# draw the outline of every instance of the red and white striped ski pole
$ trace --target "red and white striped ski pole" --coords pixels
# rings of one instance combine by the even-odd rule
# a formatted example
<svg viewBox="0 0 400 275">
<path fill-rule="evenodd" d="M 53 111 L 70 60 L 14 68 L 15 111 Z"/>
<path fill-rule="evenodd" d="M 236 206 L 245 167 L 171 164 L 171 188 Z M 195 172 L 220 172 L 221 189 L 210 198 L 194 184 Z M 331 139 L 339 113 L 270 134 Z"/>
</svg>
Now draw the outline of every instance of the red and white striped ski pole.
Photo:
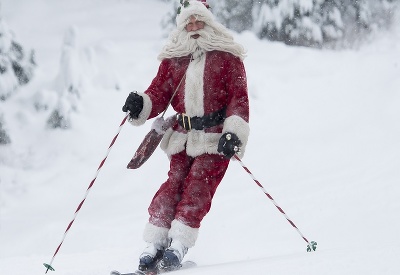
<svg viewBox="0 0 400 275">
<path fill-rule="evenodd" d="M 108 148 L 107 152 L 105 156 L 101 162 L 97 170 L 93 179 L 90 183 L 87 189 L 83 199 L 79 204 L 74 214 L 73 218 L 67 227 L 64 233 L 63 237 L 54 254 L 49 264 L 45 263 L 43 264 L 46 268 L 46 270 L 45 275 L 49 270 L 53 271 L 55 270 L 52 266 L 52 264 L 64 241 L 78 214 L 88 195 L 97 177 L 107 158 L 119 134 L 129 115 L 129 113 L 127 112 L 119 127 L 117 132 Z"/>
<path fill-rule="evenodd" d="M 298 228 L 294 223 L 287 215 L 283 210 L 276 202 L 273 198 L 265 189 L 262 185 L 255 177 L 252 172 L 248 169 L 241 159 L 235 154 L 234 156 L 236 160 L 238 160 L 241 165 L 245 171 L 249 174 L 254 181 L 261 189 L 272 202 L 276 207 L 284 216 L 287 220 L 296 230 L 302 238 L 308 244 L 307 249 L 308 252 L 314 251 L 316 250 L 317 242 L 313 241 L 310 242 L 301 232 Z"/>
</svg>

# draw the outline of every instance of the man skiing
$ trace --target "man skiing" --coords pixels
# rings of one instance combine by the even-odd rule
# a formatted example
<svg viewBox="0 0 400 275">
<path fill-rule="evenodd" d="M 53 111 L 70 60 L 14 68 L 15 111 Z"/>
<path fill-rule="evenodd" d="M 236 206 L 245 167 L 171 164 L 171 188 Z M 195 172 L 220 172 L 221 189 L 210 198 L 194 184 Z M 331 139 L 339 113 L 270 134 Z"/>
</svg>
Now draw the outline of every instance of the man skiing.
<svg viewBox="0 0 400 275">
<path fill-rule="evenodd" d="M 140 256 L 138 269 L 142 271 L 151 270 L 157 265 L 166 270 L 173 270 L 179 267 L 188 249 L 195 245 L 201 222 L 210 209 L 213 196 L 226 171 L 231 158 L 235 154 L 243 156 L 249 133 L 249 110 L 246 73 L 243 63 L 245 52 L 242 46 L 234 41 L 226 28 L 216 21 L 206 1 L 182 0 L 176 19 L 177 27 L 171 34 L 159 57 L 161 63 L 157 74 L 147 90 L 143 93 L 131 93 L 126 100 L 123 111 L 129 111 L 130 121 L 135 126 L 144 124 L 146 120 L 156 117 L 166 109 L 171 101 L 171 105 L 177 113 L 177 121 L 165 134 L 160 146 L 170 158 L 170 167 L 167 180 L 161 186 L 149 205 L 149 222 L 145 225 L 144 236 L 147 246 Z"/>
</svg>

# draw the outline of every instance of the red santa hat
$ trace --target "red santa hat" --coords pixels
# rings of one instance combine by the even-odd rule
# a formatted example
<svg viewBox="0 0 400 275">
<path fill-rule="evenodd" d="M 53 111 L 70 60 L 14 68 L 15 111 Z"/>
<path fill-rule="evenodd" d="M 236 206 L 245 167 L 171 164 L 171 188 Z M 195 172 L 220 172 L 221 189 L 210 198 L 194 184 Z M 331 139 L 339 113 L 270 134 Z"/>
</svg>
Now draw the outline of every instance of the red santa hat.
<svg viewBox="0 0 400 275">
<path fill-rule="evenodd" d="M 186 24 L 186 20 L 192 15 L 197 15 L 201 17 L 202 21 L 209 22 L 213 21 L 215 20 L 213 15 L 209 9 L 210 7 L 206 1 L 207 0 L 180 0 L 180 5 L 178 9 L 177 13 L 176 21 L 178 28 L 182 27 Z"/>
</svg>

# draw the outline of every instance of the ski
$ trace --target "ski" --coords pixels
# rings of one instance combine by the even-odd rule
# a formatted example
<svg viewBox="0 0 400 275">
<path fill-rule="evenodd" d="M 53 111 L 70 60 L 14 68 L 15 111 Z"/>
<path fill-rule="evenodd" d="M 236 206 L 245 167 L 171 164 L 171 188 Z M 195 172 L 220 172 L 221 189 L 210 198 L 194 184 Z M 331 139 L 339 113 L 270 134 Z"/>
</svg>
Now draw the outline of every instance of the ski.
<svg viewBox="0 0 400 275">
<path fill-rule="evenodd" d="M 132 273 L 121 273 L 117 271 L 113 271 L 109 274 L 112 275 L 154 275 L 158 273 L 155 271 L 145 271 L 145 272 L 137 270 L 138 271 L 136 271 Z"/>
<path fill-rule="evenodd" d="M 110 275 L 155 275 L 159 274 L 168 273 L 175 271 L 180 270 L 191 268 L 197 266 L 197 265 L 195 262 L 191 261 L 184 261 L 179 268 L 172 270 L 168 271 L 157 269 L 145 271 L 136 270 L 135 272 L 127 273 L 120 273 L 120 272 L 115 270 L 110 272 Z"/>
</svg>

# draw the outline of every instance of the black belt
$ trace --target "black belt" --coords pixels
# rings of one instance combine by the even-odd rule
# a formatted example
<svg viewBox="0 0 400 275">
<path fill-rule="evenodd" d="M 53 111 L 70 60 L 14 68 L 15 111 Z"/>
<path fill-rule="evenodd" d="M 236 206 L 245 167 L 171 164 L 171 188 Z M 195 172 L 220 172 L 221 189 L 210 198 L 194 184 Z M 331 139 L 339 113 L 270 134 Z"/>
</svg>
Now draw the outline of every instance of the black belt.
<svg viewBox="0 0 400 275">
<path fill-rule="evenodd" d="M 185 130 L 189 131 L 193 129 L 196 130 L 201 130 L 222 124 L 224 121 L 226 116 L 225 112 L 225 108 L 221 109 L 221 110 L 199 117 L 198 116 L 190 117 L 183 113 L 177 115 L 178 122 L 180 126 L 182 126 Z"/>
</svg>

